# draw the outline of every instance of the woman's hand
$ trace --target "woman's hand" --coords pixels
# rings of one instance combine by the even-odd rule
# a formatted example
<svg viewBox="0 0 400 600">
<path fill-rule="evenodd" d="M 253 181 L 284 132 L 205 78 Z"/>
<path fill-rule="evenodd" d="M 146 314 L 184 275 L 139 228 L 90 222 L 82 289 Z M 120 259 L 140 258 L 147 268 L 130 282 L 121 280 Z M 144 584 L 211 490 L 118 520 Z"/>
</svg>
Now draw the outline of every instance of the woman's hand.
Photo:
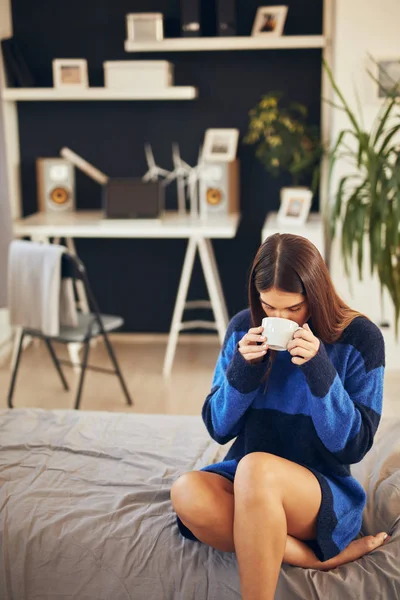
<svg viewBox="0 0 400 600">
<path fill-rule="evenodd" d="M 263 327 L 261 326 L 256 328 L 250 328 L 249 330 L 238 343 L 238 349 L 245 360 L 252 364 L 259 363 L 268 351 L 267 338 L 262 335 Z M 263 345 L 258 345 L 260 343 Z"/>
<path fill-rule="evenodd" d="M 292 362 L 297 365 L 303 365 L 314 357 L 318 353 L 320 345 L 320 340 L 314 336 L 307 323 L 302 328 L 297 330 L 294 334 L 293 339 L 288 343 L 287 349 L 293 357 Z"/>
</svg>

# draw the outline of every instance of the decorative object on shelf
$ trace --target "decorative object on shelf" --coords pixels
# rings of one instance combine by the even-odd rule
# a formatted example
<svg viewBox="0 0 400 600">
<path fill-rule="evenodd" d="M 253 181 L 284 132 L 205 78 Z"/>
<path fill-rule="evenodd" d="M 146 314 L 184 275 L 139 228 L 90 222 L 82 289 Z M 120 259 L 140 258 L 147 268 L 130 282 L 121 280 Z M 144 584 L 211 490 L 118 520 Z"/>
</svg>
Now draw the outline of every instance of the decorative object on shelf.
<svg viewBox="0 0 400 600">
<path fill-rule="evenodd" d="M 162 177 L 167 177 L 170 172 L 160 167 L 156 164 L 154 156 L 151 145 L 147 142 L 145 145 L 145 153 L 148 169 L 144 176 L 142 177 L 142 181 L 147 182 L 153 182 L 157 181 Z"/>
<path fill-rule="evenodd" d="M 20 48 L 15 39 L 13 37 L 0 40 L 4 63 L 7 87 L 20 87 L 25 88 L 35 86 L 34 78 L 24 58 Z"/>
<path fill-rule="evenodd" d="M 52 61 L 53 75 L 53 86 L 58 89 L 70 89 L 68 90 L 77 89 L 88 89 L 88 71 L 87 60 L 83 59 L 56 59 Z"/>
<path fill-rule="evenodd" d="M 206 219 L 210 216 L 216 215 L 238 213 L 239 209 L 239 160 L 227 162 L 212 162 L 204 161 L 203 167 L 200 176 L 200 196 L 199 201 L 201 218 Z"/>
<path fill-rule="evenodd" d="M 146 92 L 163 90 L 174 85 L 174 65 L 167 61 L 158 61 L 150 60 L 146 61 L 136 60 L 134 61 L 107 61 L 103 63 L 104 69 L 104 77 L 105 87 L 109 89 L 128 90 L 138 90 Z"/>
<path fill-rule="evenodd" d="M 286 6 L 264 6 L 259 8 L 258 7 L 252 30 L 252 36 L 282 36 L 287 15 L 288 7 Z"/>
<path fill-rule="evenodd" d="M 249 113 L 250 118 L 248 131 L 244 139 L 244 144 L 256 144 L 256 156 L 262 163 L 268 172 L 274 176 L 279 176 L 282 172 L 287 172 L 291 175 L 294 187 L 297 188 L 303 184 L 303 180 L 312 176 L 311 191 L 315 193 L 319 180 L 320 166 L 323 150 L 318 127 L 309 125 L 307 121 L 308 115 L 307 109 L 304 105 L 293 102 L 283 106 L 282 99 L 283 95 L 279 92 L 272 92 L 262 97 L 260 101 Z"/>
<path fill-rule="evenodd" d="M 145 182 L 140 178 L 111 178 L 103 188 L 103 207 L 105 219 L 160 219 L 161 215 L 164 210 L 164 189 L 158 181 L 149 182 Z"/>
<path fill-rule="evenodd" d="M 60 151 L 60 155 L 64 158 L 69 161 L 83 172 L 89 177 L 101 185 L 107 184 L 109 177 L 80 156 L 68 148 L 64 146 Z"/>
<path fill-rule="evenodd" d="M 204 166 L 204 162 L 202 154 L 202 148 L 200 147 L 198 156 L 198 160 L 197 164 L 193 167 L 189 167 L 189 171 L 187 179 L 188 193 L 190 209 L 190 215 L 192 219 L 197 219 L 199 216 L 199 183 L 202 173 Z"/>
<path fill-rule="evenodd" d="M 347 275 L 350 276 L 355 250 L 360 281 L 363 277 L 365 241 L 368 241 L 369 250 L 368 254 L 370 271 L 378 275 L 382 292 L 386 288 L 394 305 L 396 334 L 397 336 L 400 314 L 400 150 L 398 139 L 400 127 L 397 111 L 396 84 L 386 92 L 386 97 L 367 132 L 352 110 L 335 81 L 329 66 L 324 61 L 324 66 L 336 94 L 335 108 L 345 112 L 349 121 L 348 125 L 340 132 L 331 152 L 330 183 L 332 188 L 332 174 L 336 161 L 344 155 L 347 166 L 347 174 L 341 177 L 336 188 L 335 199 L 330 216 L 332 238 L 339 224 L 340 228 L 342 254 Z"/>
<path fill-rule="evenodd" d="M 167 176 L 163 182 L 164 187 L 168 186 L 172 181 L 176 180 L 177 184 L 178 212 L 183 215 L 187 213 L 186 212 L 185 188 L 191 169 L 190 165 L 181 159 L 180 152 L 178 144 L 172 144 L 172 154 L 174 169 Z"/>
<path fill-rule="evenodd" d="M 220 36 L 235 36 L 237 32 L 237 27 L 236 0 L 217 0 L 217 31 Z"/>
<path fill-rule="evenodd" d="M 289 225 L 293 224 L 300 225 L 304 225 L 307 220 L 311 206 L 313 194 L 309 188 L 293 187 L 281 188 L 281 202 L 279 211 L 277 217 L 278 224 L 283 225 Z"/>
<path fill-rule="evenodd" d="M 162 13 L 131 13 L 126 15 L 127 40 L 134 42 L 150 42 L 161 41 L 164 36 L 163 17 Z"/>
<path fill-rule="evenodd" d="M 186 37 L 197 37 L 202 34 L 201 25 L 201 0 L 181 0 L 181 27 L 182 35 Z"/>
<path fill-rule="evenodd" d="M 39 211 L 44 212 L 70 212 L 75 210 L 75 175 L 74 168 L 70 161 L 63 158 L 37 158 L 36 163 L 37 187 L 37 198 Z"/>
<path fill-rule="evenodd" d="M 235 160 L 236 156 L 239 137 L 239 129 L 226 129 L 208 129 L 206 132 L 204 142 L 204 160 L 214 162 L 230 162 Z"/>
</svg>

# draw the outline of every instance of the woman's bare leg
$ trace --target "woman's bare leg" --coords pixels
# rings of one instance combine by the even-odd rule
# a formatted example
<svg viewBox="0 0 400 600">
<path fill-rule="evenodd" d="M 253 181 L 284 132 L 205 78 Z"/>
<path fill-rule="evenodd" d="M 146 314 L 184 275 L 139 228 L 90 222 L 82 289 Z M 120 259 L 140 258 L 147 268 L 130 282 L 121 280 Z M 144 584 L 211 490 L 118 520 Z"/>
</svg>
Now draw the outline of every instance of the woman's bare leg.
<svg viewBox="0 0 400 600">
<path fill-rule="evenodd" d="M 232 483 L 224 477 L 213 473 L 198 471 L 194 471 L 183 475 L 174 483 L 171 496 L 175 510 L 183 522 L 194 534 L 202 542 L 221 551 L 234 552 L 233 527 L 234 503 L 234 488 Z M 376 536 L 368 536 L 354 541 L 340 554 L 326 562 L 319 561 L 308 545 L 292 536 L 287 536 L 283 562 L 294 566 L 324 570 L 332 569 L 342 564 L 355 560 L 377 548 L 383 543 L 383 533 Z"/>
<path fill-rule="evenodd" d="M 266 453 L 256 452 L 247 455 L 240 461 L 235 475 L 234 490 L 235 503 L 234 510 L 234 542 L 239 568 L 242 595 L 244 600 L 273 600 L 286 546 L 287 534 L 303 540 L 316 539 L 316 523 L 321 503 L 321 490 L 318 480 L 309 470 L 285 459 Z"/>
</svg>

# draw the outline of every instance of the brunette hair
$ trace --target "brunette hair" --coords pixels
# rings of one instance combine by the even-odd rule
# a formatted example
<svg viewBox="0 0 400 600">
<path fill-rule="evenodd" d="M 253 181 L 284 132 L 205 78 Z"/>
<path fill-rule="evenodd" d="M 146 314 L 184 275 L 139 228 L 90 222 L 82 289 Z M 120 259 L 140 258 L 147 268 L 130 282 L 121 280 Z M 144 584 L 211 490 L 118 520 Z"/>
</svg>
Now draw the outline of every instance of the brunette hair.
<svg viewBox="0 0 400 600">
<path fill-rule="evenodd" d="M 265 316 L 260 300 L 260 293 L 272 288 L 276 288 L 286 292 L 301 294 L 307 298 L 312 318 L 313 333 L 325 343 L 332 343 L 338 340 L 348 325 L 358 316 L 364 316 L 358 312 L 351 309 L 337 294 L 324 261 L 317 248 L 307 239 L 301 236 L 288 234 L 274 234 L 267 238 L 260 247 L 255 257 L 251 270 L 249 284 L 249 302 L 253 327 L 258 327 Z"/>
</svg>

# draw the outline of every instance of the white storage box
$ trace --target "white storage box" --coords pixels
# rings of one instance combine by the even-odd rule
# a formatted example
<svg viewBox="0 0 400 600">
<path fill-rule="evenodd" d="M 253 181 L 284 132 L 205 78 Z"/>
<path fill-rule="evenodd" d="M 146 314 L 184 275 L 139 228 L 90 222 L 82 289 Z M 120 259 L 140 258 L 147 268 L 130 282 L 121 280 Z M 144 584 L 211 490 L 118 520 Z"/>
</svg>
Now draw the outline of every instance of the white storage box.
<svg viewBox="0 0 400 600">
<path fill-rule="evenodd" d="M 161 90 L 173 86 L 173 81 L 174 65 L 166 61 L 108 61 L 103 63 L 104 69 L 105 88 L 124 90 L 152 91 Z"/>
<path fill-rule="evenodd" d="M 127 40 L 134 42 L 148 42 L 161 41 L 163 38 L 163 13 L 131 13 L 126 15 Z"/>
</svg>

